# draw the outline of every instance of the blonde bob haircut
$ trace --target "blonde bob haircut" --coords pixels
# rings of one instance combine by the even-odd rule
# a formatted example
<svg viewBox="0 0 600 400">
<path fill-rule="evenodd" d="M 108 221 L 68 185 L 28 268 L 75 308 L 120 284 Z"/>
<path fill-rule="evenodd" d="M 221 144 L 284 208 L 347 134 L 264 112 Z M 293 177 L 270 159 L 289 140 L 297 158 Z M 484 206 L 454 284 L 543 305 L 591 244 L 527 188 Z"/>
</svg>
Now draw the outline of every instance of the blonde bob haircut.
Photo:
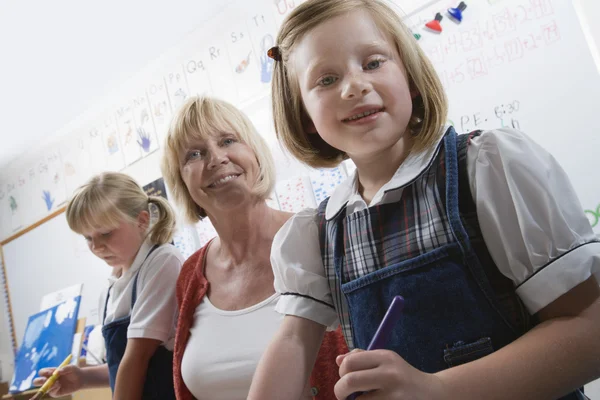
<svg viewBox="0 0 600 400">
<path fill-rule="evenodd" d="M 385 36 L 393 42 L 407 73 L 410 89 L 417 94 L 413 101 L 413 111 L 408 127 L 410 133 L 414 138 L 414 143 L 411 151 L 420 152 L 432 146 L 440 136 L 447 117 L 447 100 L 441 83 L 431 63 L 418 44 L 412 33 L 405 25 L 398 14 L 382 0 L 308 0 L 294 9 L 283 22 L 276 40 L 281 60 L 275 62 L 272 86 L 272 103 L 275 128 L 278 137 L 283 144 L 295 157 L 312 167 L 333 167 L 349 157 L 345 153 L 329 145 L 317 134 L 306 133 L 306 122 L 310 120 L 304 108 L 298 82 L 290 61 L 294 48 L 310 30 L 331 19 L 345 14 L 360 10 L 367 12 Z"/>
<path fill-rule="evenodd" d="M 123 221 L 135 223 L 140 213 L 147 210 L 150 214 L 149 204 L 154 204 L 158 210 L 158 219 L 150 228 L 147 234 L 153 244 L 161 245 L 170 242 L 175 232 L 176 222 L 175 214 L 168 202 L 164 198 L 156 196 L 148 196 L 132 177 L 122 173 L 106 172 L 94 177 L 75 191 L 66 208 L 66 216 L 69 228 L 80 235 L 87 231 L 98 231 L 114 229 Z"/>
<path fill-rule="evenodd" d="M 165 148 L 161 165 L 163 175 L 177 205 L 182 209 L 186 222 L 195 223 L 207 216 L 202 207 L 194 202 L 180 174 L 182 154 L 190 144 L 198 140 L 205 140 L 212 135 L 221 132 L 232 133 L 236 135 L 241 142 L 249 146 L 253 151 L 259 165 L 260 175 L 252 191 L 262 199 L 266 199 L 271 195 L 275 182 L 275 174 L 274 163 L 270 149 L 266 142 L 256 130 L 252 123 L 246 115 L 230 103 L 215 98 L 200 96 L 193 96 L 184 103 L 173 117 L 165 143 Z"/>
</svg>

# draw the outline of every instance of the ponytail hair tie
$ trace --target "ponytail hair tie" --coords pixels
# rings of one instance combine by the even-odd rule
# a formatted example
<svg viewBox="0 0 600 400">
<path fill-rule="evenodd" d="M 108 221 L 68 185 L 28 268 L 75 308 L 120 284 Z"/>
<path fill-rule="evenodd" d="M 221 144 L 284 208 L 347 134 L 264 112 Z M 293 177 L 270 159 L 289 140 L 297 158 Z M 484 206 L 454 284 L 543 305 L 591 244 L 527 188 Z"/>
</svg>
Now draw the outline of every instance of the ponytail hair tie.
<svg viewBox="0 0 600 400">
<path fill-rule="evenodd" d="M 278 46 L 274 46 L 267 51 L 267 56 L 271 58 L 276 61 L 281 61 L 282 59 L 281 52 Z"/>
</svg>

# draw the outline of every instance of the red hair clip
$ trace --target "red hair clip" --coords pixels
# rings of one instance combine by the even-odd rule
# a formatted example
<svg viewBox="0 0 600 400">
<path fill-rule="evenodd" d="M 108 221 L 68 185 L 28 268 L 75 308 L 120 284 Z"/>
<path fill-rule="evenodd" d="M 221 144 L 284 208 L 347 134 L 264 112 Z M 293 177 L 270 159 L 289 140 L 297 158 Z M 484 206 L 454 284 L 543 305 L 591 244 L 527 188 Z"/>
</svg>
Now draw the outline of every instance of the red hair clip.
<svg viewBox="0 0 600 400">
<path fill-rule="evenodd" d="M 281 53 L 279 47 L 277 46 L 275 46 L 271 48 L 267 51 L 268 58 L 269 57 L 276 61 L 281 61 L 282 59 Z"/>
</svg>

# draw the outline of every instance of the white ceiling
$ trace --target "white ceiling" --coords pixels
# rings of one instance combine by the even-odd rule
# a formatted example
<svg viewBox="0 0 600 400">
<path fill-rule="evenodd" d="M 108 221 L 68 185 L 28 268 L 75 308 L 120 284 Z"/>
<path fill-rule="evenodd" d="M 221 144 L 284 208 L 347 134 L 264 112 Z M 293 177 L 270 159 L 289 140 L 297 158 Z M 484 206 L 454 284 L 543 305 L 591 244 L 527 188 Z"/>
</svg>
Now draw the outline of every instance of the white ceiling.
<svg viewBox="0 0 600 400">
<path fill-rule="evenodd" d="M 100 1 L 78 0 L 0 0 L 0 172 L 19 156 L 33 150 L 103 97 L 117 88 L 154 60 L 182 41 L 188 33 L 194 30 L 228 4 L 230 0 L 173 0 L 167 1 L 147 0 L 106 0 Z"/>
</svg>

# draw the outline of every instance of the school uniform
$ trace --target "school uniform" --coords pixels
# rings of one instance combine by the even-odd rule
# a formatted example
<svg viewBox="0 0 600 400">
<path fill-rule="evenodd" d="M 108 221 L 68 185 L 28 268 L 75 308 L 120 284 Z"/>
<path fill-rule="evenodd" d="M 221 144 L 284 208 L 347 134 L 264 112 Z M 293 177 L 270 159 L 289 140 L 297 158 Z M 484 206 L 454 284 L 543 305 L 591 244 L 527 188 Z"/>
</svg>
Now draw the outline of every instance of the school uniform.
<svg viewBox="0 0 600 400">
<path fill-rule="evenodd" d="M 431 373 L 483 357 L 515 340 L 536 324 L 529 317 L 593 275 L 600 281 L 600 246 L 566 175 L 552 156 L 522 133 L 512 130 L 495 130 L 459 136 L 449 127 L 433 148 L 426 152 L 409 155 L 390 181 L 380 189 L 368 206 L 358 193 L 356 172 L 315 210 L 305 210 L 288 221 L 274 239 L 272 257 L 276 289 L 282 296 L 276 307 L 277 311 L 310 319 L 332 329 L 341 324 L 349 348 L 367 348 L 394 295 L 404 295 L 406 308 L 386 348 L 395 351 L 416 368 Z M 579 391 L 562 399 L 586 398 Z"/>
<path fill-rule="evenodd" d="M 111 277 L 106 295 L 102 297 L 100 307 L 103 323 L 102 331 L 105 341 L 111 388 L 114 392 L 116 378 L 119 365 L 124 355 L 128 339 L 137 338 L 155 339 L 162 342 L 150 360 L 143 392 L 143 399 L 175 399 L 172 374 L 173 347 L 175 332 L 177 309 L 175 293 L 177 278 L 184 260 L 182 256 L 176 248 L 169 244 L 158 246 L 145 241 L 142 245 L 131 267 L 119 277 Z"/>
</svg>

